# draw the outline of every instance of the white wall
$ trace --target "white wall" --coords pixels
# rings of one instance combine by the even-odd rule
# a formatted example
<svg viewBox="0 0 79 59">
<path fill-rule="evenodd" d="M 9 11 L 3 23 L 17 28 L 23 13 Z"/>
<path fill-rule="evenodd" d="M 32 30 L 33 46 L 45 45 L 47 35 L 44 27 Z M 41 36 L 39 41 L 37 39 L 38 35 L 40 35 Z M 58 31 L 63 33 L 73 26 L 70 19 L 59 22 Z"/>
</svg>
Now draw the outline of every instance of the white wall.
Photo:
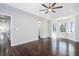
<svg viewBox="0 0 79 59">
<path fill-rule="evenodd" d="M 38 17 L 30 14 L 28 13 L 26 13 L 22 11 L 8 6 L 3 4 L 0 4 L 0 14 L 4 14 L 12 16 L 11 17 L 11 44 L 12 46 L 24 43 L 36 40 L 38 40 L 38 22 L 41 18 Z"/>
<path fill-rule="evenodd" d="M 51 37 L 51 31 L 52 25 L 51 21 L 48 21 L 48 37 Z"/>
<path fill-rule="evenodd" d="M 41 38 L 45 38 L 48 37 L 48 28 L 49 30 L 48 25 L 48 21 L 47 20 L 43 20 L 42 22 L 41 20 L 41 24 L 40 28 L 41 26 L 40 33 Z"/>
<path fill-rule="evenodd" d="M 76 18 L 76 27 L 75 25 L 76 32 L 75 37 L 76 35 L 76 41 L 79 42 L 79 15 L 77 15 Z"/>
</svg>

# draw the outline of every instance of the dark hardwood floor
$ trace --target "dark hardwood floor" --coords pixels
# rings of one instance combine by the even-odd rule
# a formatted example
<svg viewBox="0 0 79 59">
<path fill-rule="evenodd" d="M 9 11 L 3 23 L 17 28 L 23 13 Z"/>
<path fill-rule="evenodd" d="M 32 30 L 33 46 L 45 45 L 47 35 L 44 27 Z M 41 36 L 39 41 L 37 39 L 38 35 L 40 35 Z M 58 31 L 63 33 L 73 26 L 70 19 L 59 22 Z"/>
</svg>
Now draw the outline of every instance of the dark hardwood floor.
<svg viewBox="0 0 79 59">
<path fill-rule="evenodd" d="M 21 44 L 16 46 L 12 46 L 11 49 L 11 56 L 78 56 L 79 54 L 79 43 L 66 39 L 62 38 L 53 39 L 51 38 L 46 38 L 42 39 L 42 37 L 40 40 L 34 41 L 27 43 Z"/>
</svg>

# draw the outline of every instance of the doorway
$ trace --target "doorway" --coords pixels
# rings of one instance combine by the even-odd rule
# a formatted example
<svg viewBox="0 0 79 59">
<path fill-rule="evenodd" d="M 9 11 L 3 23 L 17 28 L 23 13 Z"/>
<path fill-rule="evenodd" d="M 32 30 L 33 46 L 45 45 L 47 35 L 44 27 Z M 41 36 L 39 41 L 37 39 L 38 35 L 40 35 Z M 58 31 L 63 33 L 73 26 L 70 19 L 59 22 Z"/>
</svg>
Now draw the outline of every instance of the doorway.
<svg viewBox="0 0 79 59">
<path fill-rule="evenodd" d="M 10 21 L 10 16 L 0 15 L 0 56 L 4 56 L 9 55 L 10 42 L 10 23 L 11 19 Z"/>
</svg>

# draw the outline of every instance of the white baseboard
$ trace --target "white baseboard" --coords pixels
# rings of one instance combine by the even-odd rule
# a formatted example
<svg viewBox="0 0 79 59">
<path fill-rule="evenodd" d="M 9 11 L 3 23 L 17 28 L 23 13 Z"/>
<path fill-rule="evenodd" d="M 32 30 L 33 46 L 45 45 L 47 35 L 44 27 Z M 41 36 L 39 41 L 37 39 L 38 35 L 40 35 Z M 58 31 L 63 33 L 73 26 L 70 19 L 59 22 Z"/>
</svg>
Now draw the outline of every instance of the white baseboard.
<svg viewBox="0 0 79 59">
<path fill-rule="evenodd" d="M 15 44 L 11 44 L 11 46 L 14 46 L 19 45 L 25 43 L 31 42 L 36 40 L 40 40 L 38 39 L 35 38 L 35 39 L 27 41 L 26 41 L 19 43 Z M 74 40 L 70 39 L 71 40 L 75 42 L 79 42 L 78 40 L 76 40 L 72 39 Z M 40 37 L 43 38 L 47 38 L 49 36 L 42 36 L 44 37 Z M 52 38 L 52 37 L 51 36 L 51 38 Z"/>
<path fill-rule="evenodd" d="M 39 39 L 34 39 L 32 40 L 26 41 L 18 43 L 11 43 L 11 46 L 15 46 L 26 43 L 31 42 Z"/>
</svg>

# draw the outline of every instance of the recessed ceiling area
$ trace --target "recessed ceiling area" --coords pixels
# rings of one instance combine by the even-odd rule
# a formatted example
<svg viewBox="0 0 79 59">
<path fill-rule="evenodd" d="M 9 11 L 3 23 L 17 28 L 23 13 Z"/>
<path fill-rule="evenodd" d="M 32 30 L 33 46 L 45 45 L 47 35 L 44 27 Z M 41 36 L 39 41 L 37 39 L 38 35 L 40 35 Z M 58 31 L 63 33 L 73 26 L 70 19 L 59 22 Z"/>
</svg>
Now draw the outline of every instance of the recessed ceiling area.
<svg viewBox="0 0 79 59">
<path fill-rule="evenodd" d="M 40 12 L 42 11 L 39 10 L 44 9 L 46 8 L 41 5 L 43 3 L 7 3 L 7 5 L 17 8 L 24 11 L 35 15 L 49 20 L 55 19 L 63 17 L 70 16 L 78 14 L 79 10 L 78 4 L 79 5 L 78 3 L 58 3 L 54 6 L 63 6 L 63 8 L 54 10 L 56 11 L 56 13 L 50 12 L 47 14 L 45 14 L 45 11 Z M 48 3 L 45 3 L 45 5 L 48 5 Z"/>
</svg>

